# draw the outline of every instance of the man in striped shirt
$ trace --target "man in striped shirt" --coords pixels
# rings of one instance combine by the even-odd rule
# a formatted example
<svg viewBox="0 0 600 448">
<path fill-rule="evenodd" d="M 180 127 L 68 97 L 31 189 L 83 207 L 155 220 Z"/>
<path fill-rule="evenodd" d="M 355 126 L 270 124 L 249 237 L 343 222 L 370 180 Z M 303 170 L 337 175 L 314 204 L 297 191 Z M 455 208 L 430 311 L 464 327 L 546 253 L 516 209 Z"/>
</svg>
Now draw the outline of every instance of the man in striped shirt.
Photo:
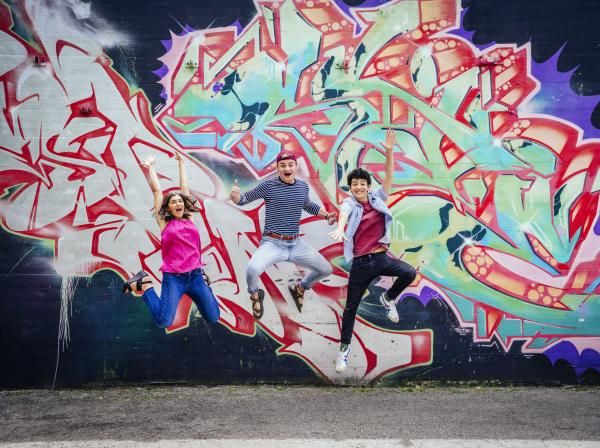
<svg viewBox="0 0 600 448">
<path fill-rule="evenodd" d="M 297 166 L 295 155 L 288 153 L 280 153 L 277 158 L 277 166 L 278 176 L 263 181 L 253 189 L 245 193 L 241 193 L 236 181 L 230 193 L 231 200 L 238 205 L 244 205 L 260 199 L 265 200 L 265 226 L 261 243 L 249 262 L 246 272 L 246 278 L 254 317 L 259 320 L 264 314 L 263 302 L 264 298 L 264 291 L 258 287 L 258 276 L 269 267 L 278 262 L 288 261 L 309 269 L 303 279 L 288 288 L 299 312 L 302 310 L 304 293 L 316 283 L 332 273 L 332 266 L 322 255 L 299 237 L 300 218 L 303 210 L 311 214 L 325 217 L 330 225 L 334 223 L 337 217 L 334 213 L 330 214 L 323 208 L 309 199 L 309 188 L 306 182 L 295 177 Z"/>
</svg>

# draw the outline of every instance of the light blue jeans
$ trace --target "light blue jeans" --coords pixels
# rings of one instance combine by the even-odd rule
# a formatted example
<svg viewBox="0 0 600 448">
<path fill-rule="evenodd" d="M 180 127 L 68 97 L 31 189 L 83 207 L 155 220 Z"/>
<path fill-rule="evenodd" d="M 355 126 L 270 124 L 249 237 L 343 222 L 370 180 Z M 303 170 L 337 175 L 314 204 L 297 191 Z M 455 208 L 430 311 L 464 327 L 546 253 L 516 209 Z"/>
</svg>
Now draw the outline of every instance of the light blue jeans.
<svg viewBox="0 0 600 448">
<path fill-rule="evenodd" d="M 274 264 L 281 262 L 291 262 L 299 266 L 304 267 L 310 270 L 300 282 L 301 287 L 308 290 L 317 282 L 332 274 L 332 268 L 329 262 L 317 251 L 301 239 L 286 241 L 264 236 L 257 250 L 253 255 L 246 269 L 246 277 L 248 288 L 248 292 L 252 294 L 258 291 L 258 277 L 268 268 Z"/>
</svg>

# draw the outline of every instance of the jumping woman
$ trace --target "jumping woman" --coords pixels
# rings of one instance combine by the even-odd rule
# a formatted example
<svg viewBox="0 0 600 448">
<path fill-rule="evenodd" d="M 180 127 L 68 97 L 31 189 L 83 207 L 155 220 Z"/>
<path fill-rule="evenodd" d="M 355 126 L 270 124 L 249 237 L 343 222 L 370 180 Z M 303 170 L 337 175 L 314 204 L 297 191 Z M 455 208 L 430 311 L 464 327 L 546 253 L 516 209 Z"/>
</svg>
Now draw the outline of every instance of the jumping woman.
<svg viewBox="0 0 600 448">
<path fill-rule="evenodd" d="M 153 286 L 152 279 L 143 270 L 126 281 L 123 287 L 123 292 L 143 292 L 142 298 L 149 308 L 156 325 L 161 328 L 168 328 L 174 320 L 178 304 L 183 294 L 187 294 L 193 300 L 204 319 L 211 324 L 217 322 L 220 315 L 218 304 L 204 277 L 201 262 L 201 245 L 199 232 L 192 219 L 192 213 L 199 211 L 196 205 L 197 200 L 190 194 L 187 184 L 187 178 L 184 161 L 177 152 L 175 157 L 179 165 L 180 191 L 163 194 L 154 165 L 155 157 L 148 157 L 142 164 L 150 170 L 148 179 L 154 198 L 155 216 L 161 231 L 161 243 L 162 265 L 160 269 L 163 274 L 161 297 L 158 296 Z"/>
</svg>

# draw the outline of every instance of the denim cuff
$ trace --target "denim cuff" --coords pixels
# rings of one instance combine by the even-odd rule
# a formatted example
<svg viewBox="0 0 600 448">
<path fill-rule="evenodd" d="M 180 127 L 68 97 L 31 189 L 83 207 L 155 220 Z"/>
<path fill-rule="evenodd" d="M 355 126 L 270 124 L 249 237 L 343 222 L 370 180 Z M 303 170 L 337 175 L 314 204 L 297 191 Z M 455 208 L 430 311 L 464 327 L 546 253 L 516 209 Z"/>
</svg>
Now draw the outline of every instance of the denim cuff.
<svg viewBox="0 0 600 448">
<path fill-rule="evenodd" d="M 301 287 L 305 290 L 310 290 L 312 289 L 312 285 L 307 285 L 302 281 L 299 283 Z"/>
</svg>

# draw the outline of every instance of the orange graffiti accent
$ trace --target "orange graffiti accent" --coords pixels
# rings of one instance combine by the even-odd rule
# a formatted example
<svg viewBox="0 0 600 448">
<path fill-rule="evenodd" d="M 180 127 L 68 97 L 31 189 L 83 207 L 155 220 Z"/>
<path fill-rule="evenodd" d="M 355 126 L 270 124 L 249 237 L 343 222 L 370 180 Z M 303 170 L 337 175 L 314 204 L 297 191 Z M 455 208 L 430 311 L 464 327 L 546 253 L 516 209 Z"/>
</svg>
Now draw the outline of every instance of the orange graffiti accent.
<svg viewBox="0 0 600 448">
<path fill-rule="evenodd" d="M 461 257 L 463 264 L 470 274 L 479 281 L 512 297 L 533 304 L 546 307 L 566 310 L 570 309 L 560 300 L 565 294 L 563 290 L 538 283 L 524 277 L 517 275 L 512 271 L 501 265 L 490 257 L 487 253 L 486 248 L 479 246 L 469 246 L 462 252 Z"/>
<path fill-rule="evenodd" d="M 550 266 L 556 269 L 560 272 L 564 272 L 568 269 L 568 265 L 558 262 L 536 237 L 527 232 L 526 231 L 526 236 L 530 243 L 533 250 L 539 258 L 543 260 Z"/>
</svg>

